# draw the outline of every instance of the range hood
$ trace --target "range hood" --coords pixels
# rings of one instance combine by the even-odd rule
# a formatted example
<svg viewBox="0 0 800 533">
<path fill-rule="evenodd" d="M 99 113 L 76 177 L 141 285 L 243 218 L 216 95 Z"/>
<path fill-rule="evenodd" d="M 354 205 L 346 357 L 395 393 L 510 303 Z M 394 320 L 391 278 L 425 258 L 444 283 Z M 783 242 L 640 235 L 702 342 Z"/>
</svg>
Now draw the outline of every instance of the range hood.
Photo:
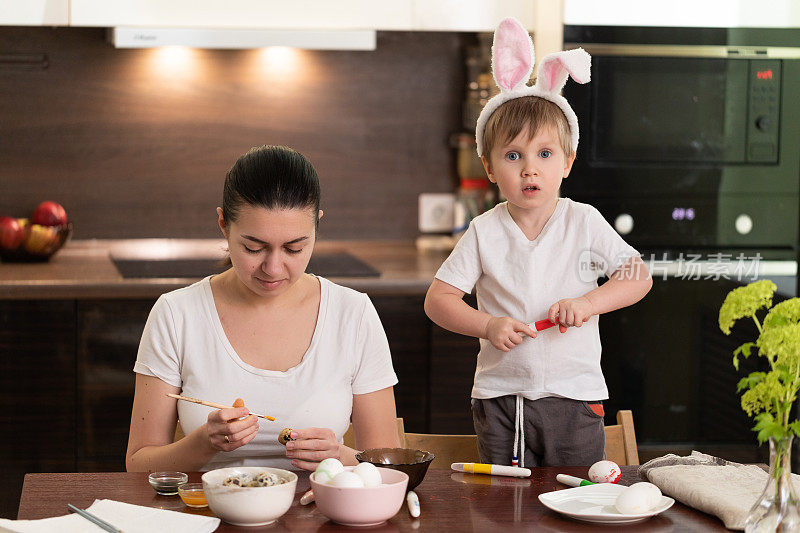
<svg viewBox="0 0 800 533">
<path fill-rule="evenodd" d="M 376 30 L 357 30 L 353 31 L 335 30 L 255 30 L 221 29 L 155 28 L 133 27 L 114 27 L 109 30 L 108 40 L 117 48 L 148 48 L 173 45 L 212 49 L 249 49 L 276 46 L 282 46 L 316 50 L 376 50 Z"/>
</svg>

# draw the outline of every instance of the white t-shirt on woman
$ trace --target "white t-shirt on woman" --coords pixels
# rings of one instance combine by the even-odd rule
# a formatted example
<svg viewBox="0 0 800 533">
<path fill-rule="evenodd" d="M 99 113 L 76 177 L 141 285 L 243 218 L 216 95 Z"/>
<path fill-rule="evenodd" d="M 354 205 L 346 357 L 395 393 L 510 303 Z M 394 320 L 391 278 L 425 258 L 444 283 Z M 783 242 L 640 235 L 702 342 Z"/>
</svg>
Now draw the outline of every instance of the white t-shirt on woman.
<svg viewBox="0 0 800 533">
<path fill-rule="evenodd" d="M 181 394 L 230 406 L 236 398 L 241 398 L 252 412 L 274 416 L 274 422 L 259 418 L 259 433 L 251 442 L 231 452 L 219 452 L 202 470 L 231 466 L 269 466 L 291 468 L 284 446 L 277 442 L 277 434 L 285 427 L 299 428 L 320 427 L 332 429 L 340 442 L 350 423 L 353 395 L 369 393 L 395 385 L 398 381 L 393 369 L 388 342 L 377 313 L 368 296 L 319 277 L 321 296 L 317 321 L 310 345 L 299 364 L 284 372 L 259 369 L 244 362 L 237 354 L 227 338 L 216 310 L 209 276 L 193 285 L 162 295 L 152 309 L 142 336 L 134 369 L 138 373 L 156 377 L 167 383 L 181 388 Z M 179 400 L 178 413 L 183 431 L 188 434 L 206 422 L 212 408 Z"/>
<path fill-rule="evenodd" d="M 508 316 L 529 324 L 547 318 L 549 307 L 562 299 L 579 297 L 598 287 L 597 278 L 603 274 L 610 276 L 629 259 L 640 254 L 625 242 L 593 206 L 561 198 L 538 236 L 530 241 L 511 216 L 505 202 L 475 218 L 450 255 L 437 272 L 436 278 L 466 293 L 475 288 L 479 309 L 495 317 Z M 607 399 L 608 393 L 600 365 L 601 353 L 598 315 L 594 315 L 579 328 L 571 327 L 562 335 L 556 326 L 538 333 L 535 339 L 524 336 L 521 344 L 506 352 L 497 349 L 486 339 L 481 338 L 472 397 L 485 399 L 508 395 L 520 395 L 532 401 L 549 395 L 589 401 Z"/>
</svg>

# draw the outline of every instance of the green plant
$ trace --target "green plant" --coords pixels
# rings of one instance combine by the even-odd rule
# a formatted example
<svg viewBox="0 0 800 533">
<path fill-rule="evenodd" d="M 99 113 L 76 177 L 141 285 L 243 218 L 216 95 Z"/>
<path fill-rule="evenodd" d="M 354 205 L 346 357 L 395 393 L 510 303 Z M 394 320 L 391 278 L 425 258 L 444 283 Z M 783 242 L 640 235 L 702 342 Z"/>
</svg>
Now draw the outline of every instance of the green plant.
<svg viewBox="0 0 800 533">
<path fill-rule="evenodd" d="M 770 438 L 783 439 L 791 435 L 800 435 L 800 420 L 790 421 L 790 414 L 800 388 L 800 298 L 792 298 L 772 307 L 772 299 L 777 286 L 769 280 L 761 280 L 732 290 L 726 297 L 719 314 L 719 327 L 727 336 L 735 321 L 749 316 L 755 323 L 759 333 L 755 342 L 748 342 L 738 347 L 733 354 L 733 365 L 738 371 L 740 355 L 747 358 L 756 350 L 759 357 L 765 358 L 769 366 L 769 371 L 756 371 L 741 379 L 736 392 L 745 391 L 741 399 L 742 409 L 757 422 L 753 429 L 757 434 L 758 442 L 763 443 Z M 761 323 L 755 314 L 761 309 L 768 310 Z"/>
</svg>

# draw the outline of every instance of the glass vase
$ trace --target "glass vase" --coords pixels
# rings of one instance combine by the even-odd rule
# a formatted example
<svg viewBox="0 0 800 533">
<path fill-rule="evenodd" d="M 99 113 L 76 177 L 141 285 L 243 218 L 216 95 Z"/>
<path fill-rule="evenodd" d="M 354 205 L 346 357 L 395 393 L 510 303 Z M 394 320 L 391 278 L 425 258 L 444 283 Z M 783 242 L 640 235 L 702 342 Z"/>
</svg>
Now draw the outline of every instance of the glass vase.
<svg viewBox="0 0 800 533">
<path fill-rule="evenodd" d="M 755 505 L 751 509 L 745 523 L 744 529 L 746 533 L 754 532 L 779 532 L 783 533 L 796 532 L 800 533 L 800 504 L 791 479 L 791 450 L 793 437 L 789 436 L 781 439 L 769 438 L 770 452 L 770 461 L 767 484 Z"/>
</svg>

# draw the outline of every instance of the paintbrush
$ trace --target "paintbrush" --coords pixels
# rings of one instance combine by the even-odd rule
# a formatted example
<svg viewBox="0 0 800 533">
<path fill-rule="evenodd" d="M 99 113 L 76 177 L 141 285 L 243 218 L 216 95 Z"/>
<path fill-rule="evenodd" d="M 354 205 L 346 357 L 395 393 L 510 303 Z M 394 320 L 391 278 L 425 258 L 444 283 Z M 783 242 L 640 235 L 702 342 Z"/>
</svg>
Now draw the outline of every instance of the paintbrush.
<svg viewBox="0 0 800 533">
<path fill-rule="evenodd" d="M 167 393 L 167 396 L 180 400 L 186 401 L 219 409 L 230 409 L 234 407 L 228 406 L 207 401 L 193 398 L 170 393 Z M 251 412 L 252 415 L 272 421 L 276 418 L 266 415 L 264 415 Z"/>
</svg>

